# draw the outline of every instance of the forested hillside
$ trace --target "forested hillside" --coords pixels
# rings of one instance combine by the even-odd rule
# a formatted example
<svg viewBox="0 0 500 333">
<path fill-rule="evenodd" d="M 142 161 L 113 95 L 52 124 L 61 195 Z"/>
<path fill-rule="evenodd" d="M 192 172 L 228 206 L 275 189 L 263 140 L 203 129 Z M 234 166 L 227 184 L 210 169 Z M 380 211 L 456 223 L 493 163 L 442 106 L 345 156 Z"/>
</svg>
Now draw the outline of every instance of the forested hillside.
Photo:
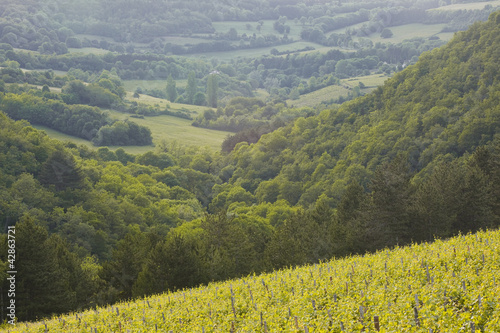
<svg viewBox="0 0 500 333">
<path fill-rule="evenodd" d="M 500 225 L 500 125 L 499 86 L 500 12 L 494 12 L 486 23 L 475 23 L 469 30 L 459 33 L 445 46 L 422 55 L 417 63 L 406 68 L 371 93 L 350 102 L 320 110 L 289 110 L 283 102 L 266 104 L 256 99 L 238 98 L 197 118 L 198 124 L 237 126 L 228 119 L 263 123 L 262 132 L 250 132 L 227 143 L 226 152 L 217 153 L 203 148 L 185 147 L 174 142 L 159 142 L 155 150 L 133 156 L 120 149 L 112 151 L 104 147 L 95 150 L 53 140 L 21 119 L 42 122 L 83 135 L 91 133 L 95 143 L 110 144 L 103 140 L 149 136 L 137 125 L 119 121 L 112 123 L 98 107 L 103 101 L 118 109 L 132 104 L 123 100 L 123 89 L 115 71 L 103 72 L 87 85 L 73 77 L 57 80 L 49 73 L 28 75 L 9 67 L 5 79 L 14 74 L 27 80 L 57 82 L 62 87 L 61 94 L 13 82 L 0 87 L 0 222 L 4 230 L 16 225 L 18 320 L 29 320 L 147 295 L 275 269 L 411 243 L 429 241 Z M 0 244 L 0 263 L 7 267 L 8 239 L 3 233 Z M 238 117 L 244 108 L 255 111 L 254 117 Z M 292 114 L 288 123 L 276 124 L 283 115 Z M 6 278 L 2 279 L 4 295 L 8 289 Z M 2 54 L 17 55 L 11 48 Z"/>
</svg>

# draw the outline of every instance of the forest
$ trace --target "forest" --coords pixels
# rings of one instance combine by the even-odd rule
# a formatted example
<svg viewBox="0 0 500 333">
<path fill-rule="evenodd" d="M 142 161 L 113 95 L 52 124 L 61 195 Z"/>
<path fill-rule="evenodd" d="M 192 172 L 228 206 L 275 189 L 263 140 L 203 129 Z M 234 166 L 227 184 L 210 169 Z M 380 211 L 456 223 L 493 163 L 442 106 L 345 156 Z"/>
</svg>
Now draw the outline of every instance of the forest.
<svg viewBox="0 0 500 333">
<path fill-rule="evenodd" d="M 448 43 L 435 38 L 416 38 L 396 44 L 351 45 L 351 50 L 332 48 L 325 52 L 275 53 L 250 59 L 234 59 L 228 62 L 176 55 L 172 52 L 128 49 L 96 54 L 65 51 L 65 47 L 75 49 L 83 35 L 105 36 L 113 43 L 154 43 L 154 39 L 171 34 L 214 34 L 214 25 L 229 20 L 254 21 L 264 29 L 269 20 L 278 22 L 273 29 L 287 31 L 287 23 L 297 18 L 305 41 L 315 35 L 314 28 L 326 33 L 355 24 L 359 30 L 350 30 L 351 37 L 373 29 L 362 22 L 383 22 L 382 3 L 305 4 L 298 1 L 257 1 L 240 3 L 237 11 L 224 2 L 154 1 L 148 6 L 128 1 L 94 1 L 85 6 L 76 0 L 8 1 L 0 16 L 0 257 L 3 302 L 7 302 L 8 228 L 16 229 L 17 277 L 16 305 L 18 321 L 30 321 L 169 291 L 175 291 L 219 281 L 361 254 L 495 228 L 500 225 L 500 81 L 499 58 L 500 14 L 491 7 L 460 12 L 426 11 L 439 6 L 431 1 L 409 5 L 401 1 L 384 28 L 392 30 L 408 17 L 418 17 L 423 23 L 445 22 L 448 30 L 471 19 L 469 29 L 456 33 Z M 230 131 L 219 151 L 171 140 L 158 141 L 140 120 L 169 115 L 192 122 L 192 129 L 206 128 Z M 388 76 L 383 85 L 369 89 L 361 82 L 340 100 L 303 107 L 291 107 L 290 95 L 297 97 L 331 86 L 346 86 L 346 79 L 376 73 Z M 56 140 L 34 126 L 39 125 L 89 141 L 90 146 Z M 142 84 L 161 77 L 163 88 L 126 90 L 127 79 L 143 80 Z M 129 145 L 149 148 L 135 155 L 127 151 Z M 147 104 L 146 95 L 156 95 L 155 104 Z M 332 46 L 329 39 L 319 38 L 316 43 Z M 324 14 L 332 16 L 342 15 L 343 19 L 331 21 Z M 136 6 L 136 14 L 121 9 Z M 471 23 L 489 14 L 487 21 Z M 145 15 L 151 18 L 147 24 L 140 19 Z M 16 20 L 31 9 L 26 19 Z"/>
</svg>

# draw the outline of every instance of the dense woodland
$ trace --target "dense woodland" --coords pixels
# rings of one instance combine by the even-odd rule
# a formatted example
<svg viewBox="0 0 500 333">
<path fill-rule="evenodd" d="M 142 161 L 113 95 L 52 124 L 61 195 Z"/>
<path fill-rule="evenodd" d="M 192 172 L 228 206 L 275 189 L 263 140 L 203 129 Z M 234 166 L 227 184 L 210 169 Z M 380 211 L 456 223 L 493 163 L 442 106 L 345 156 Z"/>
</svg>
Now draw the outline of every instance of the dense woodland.
<svg viewBox="0 0 500 333">
<path fill-rule="evenodd" d="M 266 102 L 252 97 L 252 90 L 262 83 L 278 96 L 288 88 L 306 89 L 323 84 L 338 84 L 342 68 L 374 71 L 382 56 L 395 57 L 397 63 L 421 53 L 402 54 L 403 45 L 358 49 L 349 56 L 339 51 L 259 58 L 251 62 L 217 63 L 162 54 L 111 53 L 102 55 L 26 53 L 8 41 L 6 17 L 14 17 L 27 8 L 12 2 L 2 22 L 0 103 L 0 222 L 2 230 L 16 224 L 18 320 L 29 320 L 159 292 L 184 288 L 214 281 L 343 256 L 496 227 L 500 224 L 500 72 L 498 68 L 500 43 L 500 12 L 492 13 L 486 23 L 475 23 L 443 47 L 424 53 L 373 92 L 338 106 L 291 109 L 279 98 Z M 203 101 L 211 107 L 194 119 L 194 125 L 241 131 L 225 140 L 221 153 L 171 142 L 158 143 L 153 151 L 137 155 L 102 147 L 94 149 L 53 140 L 27 123 L 40 124 L 93 141 L 95 145 L 151 145 L 151 131 L 130 121 L 112 121 L 101 108 L 134 113 L 143 106 L 124 99 L 123 74 L 172 77 L 164 92 L 169 100 Z M 83 8 L 69 6 L 69 1 L 51 1 L 46 6 L 32 2 L 33 12 L 57 8 L 62 15 L 32 17 L 53 30 L 63 23 L 87 33 L 103 24 L 101 15 L 109 15 L 110 25 L 127 14 L 108 3 L 104 11 L 96 11 L 97 1 Z M 218 2 L 210 2 L 190 12 L 200 21 L 189 28 L 208 33 L 216 12 L 251 19 L 274 19 L 286 12 L 289 17 L 313 16 L 314 5 L 305 7 L 255 0 L 255 10 L 232 13 Z M 170 13 L 190 9 L 191 1 L 171 2 L 172 11 L 153 10 L 151 25 L 170 19 Z M 124 37 L 103 26 L 111 38 L 145 38 L 134 24 L 116 28 Z M 7 239 L 4 233 L 0 240 L 0 264 L 6 266 Z M 82 26 L 78 10 L 95 18 L 93 25 Z M 176 89 L 173 78 L 187 78 L 186 89 Z M 415 47 L 431 48 L 432 40 L 420 40 Z M 67 76 L 56 76 L 51 70 L 68 69 Z M 186 29 L 178 15 L 175 29 Z M 45 71 L 25 72 L 29 65 Z M 269 10 L 268 5 L 277 5 L 278 13 Z M 297 82 L 284 87 L 287 79 Z M 310 66 L 310 74 L 299 73 Z M 169 111 L 152 109 L 152 113 Z"/>
<path fill-rule="evenodd" d="M 219 72 L 218 98 L 225 103 L 235 96 L 254 97 L 257 89 L 265 89 L 271 100 L 293 99 L 326 86 L 338 84 L 338 79 L 376 72 L 391 74 L 414 62 L 421 53 L 445 43 L 436 36 L 428 38 L 418 37 L 401 42 L 373 43 L 367 36 L 378 35 L 390 36 L 399 25 L 413 23 L 446 24 L 442 31 L 457 31 L 466 29 L 473 22 L 486 19 L 495 8 L 490 5 L 478 10 L 436 11 L 429 10 L 453 3 L 449 1 L 395 1 L 389 5 L 380 1 L 344 1 L 324 3 L 292 1 L 240 1 L 231 4 L 221 1 L 208 1 L 201 5 L 196 1 L 88 1 L 84 4 L 71 0 L 46 0 L 37 2 L 25 1 L 6 1 L 0 12 L 0 53 L 0 63 L 6 61 L 15 62 L 25 69 L 69 71 L 74 78 L 93 83 L 104 69 L 123 79 L 151 80 L 156 79 L 187 79 L 191 73 L 195 72 L 195 93 L 199 93 L 197 99 L 193 99 L 183 88 L 177 87 L 177 102 L 211 106 L 206 88 L 212 71 Z M 251 59 L 235 59 L 223 63 L 219 59 L 176 57 L 180 55 L 243 50 L 287 45 L 299 40 L 312 42 L 301 50 L 271 49 L 269 55 Z M 220 22 L 246 22 L 245 30 L 232 28 L 225 32 L 217 31 L 213 26 Z M 165 90 L 138 87 L 140 91 L 158 97 L 171 99 Z M 308 52 L 324 46 L 336 47 L 327 52 Z M 264 25 L 273 25 L 272 32 L 260 33 Z M 295 39 L 289 35 L 291 25 L 302 31 L 294 33 Z M 105 52 L 91 53 L 78 51 L 86 48 Z"/>
</svg>

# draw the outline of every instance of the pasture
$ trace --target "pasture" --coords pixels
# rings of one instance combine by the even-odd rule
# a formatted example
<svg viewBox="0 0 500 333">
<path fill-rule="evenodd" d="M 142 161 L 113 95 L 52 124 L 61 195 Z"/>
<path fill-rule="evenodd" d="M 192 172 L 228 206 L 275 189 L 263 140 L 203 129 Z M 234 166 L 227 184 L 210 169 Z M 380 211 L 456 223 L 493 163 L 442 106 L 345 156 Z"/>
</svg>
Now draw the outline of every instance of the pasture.
<svg viewBox="0 0 500 333">
<path fill-rule="evenodd" d="M 453 4 L 436 8 L 430 9 L 427 11 L 447 11 L 468 10 L 481 10 L 485 8 L 485 6 L 490 5 L 494 7 L 496 6 L 500 6 L 500 0 L 496 0 L 492 1 L 475 2 L 467 3 L 461 3 Z"/>
</svg>

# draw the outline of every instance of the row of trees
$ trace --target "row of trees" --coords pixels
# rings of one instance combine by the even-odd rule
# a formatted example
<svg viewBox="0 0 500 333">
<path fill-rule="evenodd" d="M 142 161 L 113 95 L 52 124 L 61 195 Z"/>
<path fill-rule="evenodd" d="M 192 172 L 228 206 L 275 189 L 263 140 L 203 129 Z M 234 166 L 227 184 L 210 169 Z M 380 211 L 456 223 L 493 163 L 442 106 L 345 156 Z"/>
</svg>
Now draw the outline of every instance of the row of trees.
<svg viewBox="0 0 500 333">
<path fill-rule="evenodd" d="M 65 133 L 93 141 L 97 145 L 148 145 L 152 144 L 152 137 L 149 129 L 131 122 L 115 121 L 111 120 L 99 108 L 79 104 L 73 105 L 69 105 L 57 99 L 47 99 L 46 96 L 57 97 L 49 93 L 43 97 L 24 92 L 20 94 L 9 93 L 0 96 L 0 109 L 14 119 L 22 119 L 27 120 L 35 124 L 43 125 Z M 68 101 L 76 102 L 68 97 Z M 98 89 L 96 90 L 100 94 L 102 90 Z"/>
</svg>

